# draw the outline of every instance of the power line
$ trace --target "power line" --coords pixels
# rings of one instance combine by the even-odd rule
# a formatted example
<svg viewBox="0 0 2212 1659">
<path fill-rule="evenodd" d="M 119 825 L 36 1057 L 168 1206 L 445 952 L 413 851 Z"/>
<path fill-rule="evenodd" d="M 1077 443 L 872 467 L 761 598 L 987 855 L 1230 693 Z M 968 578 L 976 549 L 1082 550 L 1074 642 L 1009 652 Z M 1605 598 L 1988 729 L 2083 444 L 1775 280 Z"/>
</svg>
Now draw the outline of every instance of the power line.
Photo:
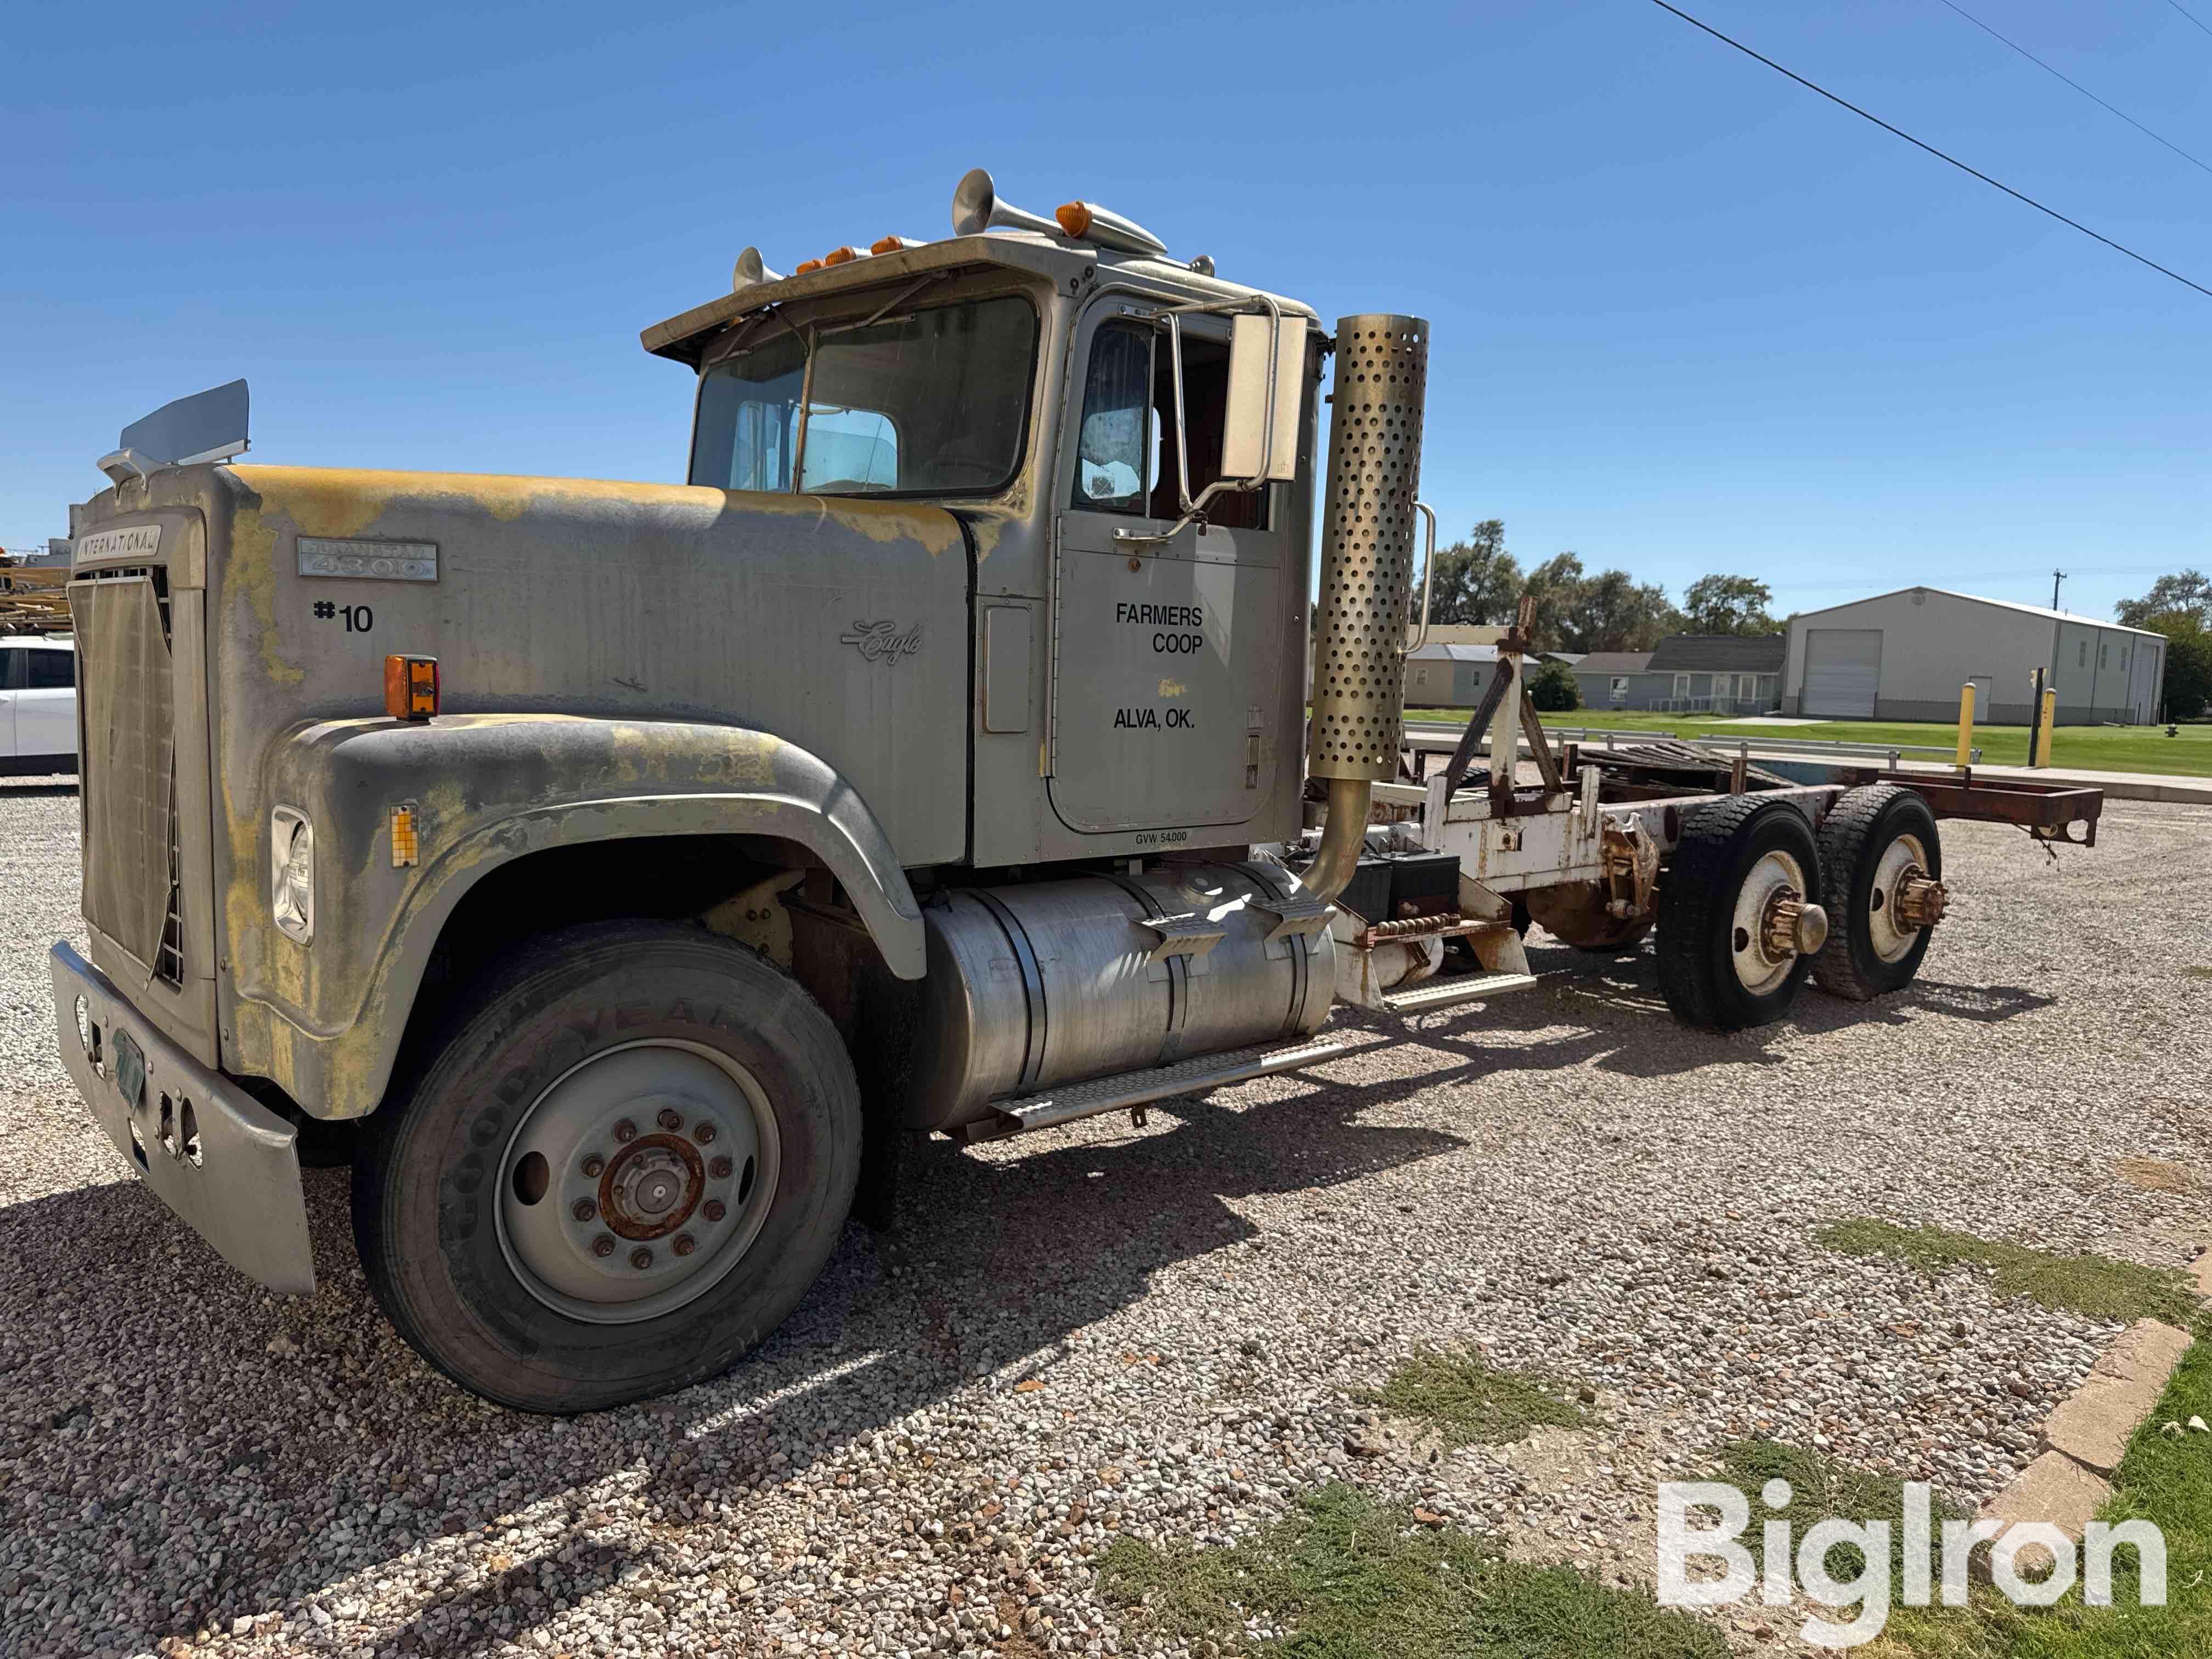
<svg viewBox="0 0 2212 1659">
<path fill-rule="evenodd" d="M 2021 203 L 2210 299 L 2212 290 L 2065 216 L 1929 144 L 1788 69 L 1663 0 L 1652 0 L 1655 4 L 1797 83 Z"/>
<path fill-rule="evenodd" d="M 1953 0 L 1941 0 L 1948 8 L 2107 111 L 2205 172 L 2212 173 L 2211 166 L 2124 112 L 1960 6 Z"/>
<path fill-rule="evenodd" d="M 2170 5 L 2201 29 L 2212 35 L 2212 26 L 2209 26 L 2185 8 L 2179 3 L 2179 0 L 2167 0 Z"/>
</svg>

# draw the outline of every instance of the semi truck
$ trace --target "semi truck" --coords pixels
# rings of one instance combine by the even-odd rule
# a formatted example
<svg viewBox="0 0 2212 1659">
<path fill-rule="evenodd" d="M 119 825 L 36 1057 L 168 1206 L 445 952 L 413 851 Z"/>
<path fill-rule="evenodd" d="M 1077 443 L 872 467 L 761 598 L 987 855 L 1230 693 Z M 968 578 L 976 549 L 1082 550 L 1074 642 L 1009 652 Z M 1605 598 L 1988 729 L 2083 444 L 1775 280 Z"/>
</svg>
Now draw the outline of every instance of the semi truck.
<svg viewBox="0 0 2212 1659">
<path fill-rule="evenodd" d="M 1319 1062 L 1340 1001 L 1395 1015 L 1486 1001 L 1532 982 L 1521 933 L 1534 920 L 1572 945 L 1621 950 L 1656 926 L 1659 975 L 1678 1018 L 1724 1028 L 1777 1018 L 1807 979 L 1861 999 L 1908 982 L 1945 908 L 1937 816 L 2006 817 L 2051 840 L 2095 829 L 2094 792 L 1996 788 L 1972 778 L 1697 776 L 1661 757 L 1554 752 L 1520 695 L 1525 629 L 1509 631 L 1490 698 L 1442 774 L 1413 781 L 1401 753 L 1402 661 L 1413 594 L 1420 453 L 1430 330 L 1411 315 L 1318 316 L 1084 200 L 1042 216 L 1007 205 L 980 168 L 956 190 L 951 236 L 843 245 L 781 275 L 747 248 L 725 295 L 643 331 L 643 347 L 690 375 L 695 417 L 682 485 L 251 464 L 244 381 L 176 402 L 125 430 L 103 491 L 70 513 L 88 959 L 64 941 L 51 953 L 58 1043 L 89 1110 L 140 1178 L 232 1265 L 276 1291 L 314 1288 L 302 1164 L 349 1164 L 353 1234 L 370 1285 L 398 1333 L 459 1385 L 514 1408 L 561 1413 L 618 1405 L 726 1370 L 779 1325 L 823 1268 L 858 1200 L 884 1194 L 906 1137 L 1001 1137 Z M 1333 410 L 1317 526 L 1320 412 Z"/>
</svg>

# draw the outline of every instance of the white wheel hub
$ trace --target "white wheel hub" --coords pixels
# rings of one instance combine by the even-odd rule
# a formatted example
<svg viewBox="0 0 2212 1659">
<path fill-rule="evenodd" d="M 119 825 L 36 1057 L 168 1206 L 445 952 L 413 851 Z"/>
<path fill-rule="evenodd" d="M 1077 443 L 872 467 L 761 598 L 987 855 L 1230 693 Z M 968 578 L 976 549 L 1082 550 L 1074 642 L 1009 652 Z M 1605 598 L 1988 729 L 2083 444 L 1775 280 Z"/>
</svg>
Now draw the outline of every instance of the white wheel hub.
<svg viewBox="0 0 2212 1659">
<path fill-rule="evenodd" d="M 1875 956 L 1885 963 L 1895 963 L 1910 951 L 1923 932 L 1942 915 L 1946 895 L 1941 884 L 1929 878 L 1929 854 L 1919 836 L 1909 833 L 1899 836 L 1885 848 L 1876 865 L 1868 895 L 1868 936 Z"/>
<path fill-rule="evenodd" d="M 499 1240 L 511 1267 L 533 1297 L 561 1313 L 589 1323 L 629 1323 L 659 1316 L 702 1295 L 738 1264 L 765 1221 L 776 1185 L 781 1148 L 774 1114 L 757 1080 L 726 1055 L 690 1043 L 656 1040 L 607 1050 L 580 1063 L 550 1085 L 520 1117 L 501 1160 L 497 1210 Z"/>
<path fill-rule="evenodd" d="M 1765 853 L 1746 874 L 1733 908 L 1729 941 L 1732 963 L 1739 982 L 1753 995 L 1770 994 L 1786 981 L 1800 955 L 1819 949 L 1826 932 L 1825 911 L 1807 899 L 1807 874 L 1798 860 L 1788 851 L 1775 849 Z"/>
</svg>

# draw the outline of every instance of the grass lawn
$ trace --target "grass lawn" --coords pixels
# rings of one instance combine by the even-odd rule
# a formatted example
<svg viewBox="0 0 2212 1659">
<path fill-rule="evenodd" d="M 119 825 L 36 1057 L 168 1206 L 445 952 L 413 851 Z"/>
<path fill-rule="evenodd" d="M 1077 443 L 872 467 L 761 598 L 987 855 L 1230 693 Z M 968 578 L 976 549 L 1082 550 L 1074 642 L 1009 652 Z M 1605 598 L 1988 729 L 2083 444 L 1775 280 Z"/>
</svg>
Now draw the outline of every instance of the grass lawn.
<svg viewBox="0 0 2212 1659">
<path fill-rule="evenodd" d="M 1683 1612 L 1659 1607 L 1648 1590 L 1613 1589 L 1565 1565 L 1545 1567 L 1504 1559 L 1491 1547 L 1422 1510 L 1391 1504 L 1347 1485 L 1332 1484 L 1307 1494 L 1286 1516 L 1233 1548 L 1154 1547 L 1126 1537 L 1115 1541 L 1100 1564 L 1101 1589 L 1131 1620 L 1203 1652 L 1280 1659 L 1727 1659 L 1728 1644 L 1718 1629 Z"/>
<path fill-rule="evenodd" d="M 1772 726 L 1701 715 L 1633 714 L 1584 709 L 1543 716 L 1547 725 L 1673 734 L 1686 739 L 1712 732 L 1735 736 L 1940 746 L 1948 755 L 1956 749 L 1957 726 L 1943 723 L 1831 721 L 1808 725 Z M 2212 725 L 2182 726 L 2178 738 L 2167 738 L 2163 726 L 2058 726 L 2053 735 L 2053 765 L 2094 771 L 2142 772 L 2212 776 Z M 1977 726 L 1974 740 L 1984 763 L 2021 765 L 2026 763 L 2027 731 L 2026 727 Z M 1407 720 L 1464 726 L 1469 709 L 1408 708 Z M 1936 756 L 1907 756 L 1906 760 L 1935 761 Z"/>
</svg>

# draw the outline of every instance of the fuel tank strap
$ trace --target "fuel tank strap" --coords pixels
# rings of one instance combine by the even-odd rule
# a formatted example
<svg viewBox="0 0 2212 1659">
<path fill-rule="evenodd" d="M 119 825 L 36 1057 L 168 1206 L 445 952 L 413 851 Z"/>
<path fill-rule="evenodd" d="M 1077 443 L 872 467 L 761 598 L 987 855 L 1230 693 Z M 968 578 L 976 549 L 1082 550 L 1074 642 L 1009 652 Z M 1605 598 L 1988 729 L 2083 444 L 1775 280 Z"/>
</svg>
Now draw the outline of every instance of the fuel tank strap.
<svg viewBox="0 0 2212 1659">
<path fill-rule="evenodd" d="M 1033 945 L 1022 925 L 1007 907 L 988 889 L 975 888 L 967 891 L 991 913 L 1006 938 L 1021 974 L 1029 1016 L 1024 1056 L 1018 1091 L 1026 1093 L 1035 1088 L 1043 1066 L 1048 1032 L 1048 1008 L 1042 975 Z"/>
<path fill-rule="evenodd" d="M 1185 1029 L 1188 1025 L 1191 990 L 1188 954 L 1178 951 L 1155 960 L 1164 959 L 1170 981 L 1170 1007 L 1167 1027 L 1156 1064 L 1162 1066 L 1172 1065 L 1180 1058 Z M 1171 914 L 1158 904 L 1152 894 L 1138 883 L 1118 873 L 1108 872 L 1103 878 L 1127 892 L 1139 903 L 1141 920 L 1147 923 L 1166 920 Z"/>
<path fill-rule="evenodd" d="M 1304 896 L 1263 864 L 1253 860 L 1231 866 L 1251 880 L 1282 908 L 1266 907 L 1279 917 L 1279 927 L 1270 937 L 1282 936 L 1292 963 L 1291 992 L 1286 1010 L 1282 1035 L 1288 1037 L 1297 1034 L 1308 993 L 1310 959 L 1305 937 L 1295 930 L 1307 924 L 1307 909 L 1298 902 Z M 1321 904 L 1322 926 L 1326 927 L 1332 907 Z"/>
</svg>

